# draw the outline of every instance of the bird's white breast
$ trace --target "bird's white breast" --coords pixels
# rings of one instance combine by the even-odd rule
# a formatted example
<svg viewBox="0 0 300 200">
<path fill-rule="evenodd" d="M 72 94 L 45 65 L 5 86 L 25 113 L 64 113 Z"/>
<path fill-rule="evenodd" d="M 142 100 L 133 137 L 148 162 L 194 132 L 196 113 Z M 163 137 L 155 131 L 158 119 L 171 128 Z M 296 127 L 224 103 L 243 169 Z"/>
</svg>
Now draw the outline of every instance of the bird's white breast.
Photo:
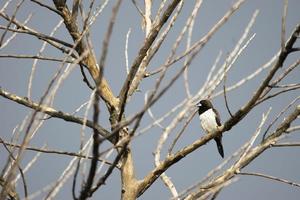
<svg viewBox="0 0 300 200">
<path fill-rule="evenodd" d="M 201 123 L 202 128 L 207 132 L 205 133 L 213 133 L 217 131 L 218 130 L 218 126 L 216 122 L 216 116 L 214 112 L 213 113 L 213 109 L 210 109 L 206 111 L 199 116 Z"/>
</svg>

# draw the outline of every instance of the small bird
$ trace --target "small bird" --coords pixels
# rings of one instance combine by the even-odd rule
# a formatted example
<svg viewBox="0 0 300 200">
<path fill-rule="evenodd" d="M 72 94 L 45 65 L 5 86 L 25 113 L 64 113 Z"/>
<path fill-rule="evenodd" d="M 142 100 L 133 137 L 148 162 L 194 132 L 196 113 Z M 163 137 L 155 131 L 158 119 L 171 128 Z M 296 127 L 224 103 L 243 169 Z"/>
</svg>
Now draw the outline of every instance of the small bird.
<svg viewBox="0 0 300 200">
<path fill-rule="evenodd" d="M 205 100 L 201 100 L 196 106 L 198 107 L 199 118 L 203 129 L 207 134 L 209 133 L 213 133 L 217 131 L 219 126 L 221 126 L 220 116 L 218 112 L 213 106 L 211 102 L 207 99 L 203 99 Z M 222 142 L 222 136 L 221 134 L 214 138 L 214 139 L 217 145 L 218 151 L 220 155 L 224 158 L 224 154 Z"/>
</svg>

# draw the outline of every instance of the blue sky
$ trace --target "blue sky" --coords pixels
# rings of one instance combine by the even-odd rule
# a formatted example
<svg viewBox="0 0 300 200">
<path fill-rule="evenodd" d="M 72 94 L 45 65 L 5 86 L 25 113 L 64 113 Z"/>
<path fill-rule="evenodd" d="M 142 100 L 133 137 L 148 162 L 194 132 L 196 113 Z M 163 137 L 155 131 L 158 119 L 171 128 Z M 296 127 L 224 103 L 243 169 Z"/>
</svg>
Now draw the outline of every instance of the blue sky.
<svg viewBox="0 0 300 200">
<path fill-rule="evenodd" d="M 253 72 L 269 60 L 280 49 L 281 25 L 281 18 L 283 10 L 283 1 L 277 0 L 248 0 L 215 35 L 197 56 L 189 68 L 189 80 L 191 93 L 195 94 L 205 81 L 209 71 L 220 51 L 222 52 L 219 68 L 237 43 L 255 10 L 260 10 L 255 22 L 250 32 L 250 36 L 255 33 L 255 37 L 228 74 L 227 85 L 231 85 Z M 123 1 L 121 8 L 116 21 L 112 36 L 105 68 L 105 76 L 112 88 L 115 96 L 119 91 L 126 77 L 125 58 L 124 54 L 126 33 L 131 28 L 128 48 L 129 64 L 132 63 L 143 43 L 144 33 L 141 28 L 141 17 L 130 1 Z M 171 178 L 179 192 L 201 180 L 210 170 L 222 162 L 214 142 L 209 142 L 173 166 L 166 172 Z M 298 188 L 257 177 L 243 176 L 222 191 L 217 199 L 274 199 L 299 199 L 300 192 Z M 263 113 L 272 107 L 270 118 L 266 121 L 270 123 L 280 111 L 299 94 L 298 90 L 266 102 L 253 109 L 238 125 L 224 135 L 223 140 L 225 156 L 229 156 L 249 140 L 259 124 Z M 265 173 L 294 181 L 300 183 L 300 176 L 298 172 L 300 166 L 300 162 L 298 158 L 300 151 L 296 146 L 291 148 L 273 148 L 268 150 L 246 167 L 244 171 Z M 40 147 L 46 144 L 49 149 L 58 149 L 66 151 L 75 151 L 79 150 L 80 134 L 80 126 L 57 119 L 48 119 L 29 145 Z M 36 164 L 31 168 L 26 176 L 31 194 L 57 179 L 71 158 L 65 156 L 42 154 Z M 27 96 L 27 87 L 33 60 L 0 59 L 0 86 L 4 89 L 20 96 Z M 64 112 L 72 113 L 79 105 L 88 100 L 91 92 L 83 82 L 80 71 L 77 67 L 64 82 L 62 86 L 58 91 L 53 107 Z M 137 177 L 142 179 L 154 166 L 154 158 L 152 153 L 162 132 L 160 128 L 156 127 L 141 136 L 134 139 L 132 145 Z M 224 14 L 230 7 L 234 1 L 230 0 L 212 0 L 204 1 L 196 19 L 193 32 L 192 42 L 199 40 Z M 25 116 L 30 113 L 29 109 L 1 97 L 0 102 L 0 114 L 1 138 L 8 140 L 15 126 L 21 123 Z M 26 1 L 16 16 L 21 21 L 25 19 L 29 13 L 33 13 L 32 19 L 27 25 L 48 35 L 60 19 L 57 15 Z M 177 36 L 194 6 L 194 1 L 186 1 L 180 16 L 169 36 L 157 54 L 148 66 L 151 71 L 163 64 Z M 39 61 L 37 67 L 32 89 L 32 100 L 38 101 L 52 77 L 60 65 L 56 62 Z M 158 117 L 169 111 L 186 97 L 182 76 L 167 93 L 152 108 L 154 115 Z M 240 88 L 228 93 L 229 105 L 233 112 L 244 105 L 266 75 L 268 71 L 266 70 Z M 43 42 L 31 36 L 19 34 L 8 46 L 1 50 L 0 54 L 37 54 Z M 114 1 L 111 1 L 95 23 L 91 31 L 92 41 L 95 52 L 99 60 L 102 43 Z M 116 170 L 108 180 L 106 185 L 96 192 L 92 199 L 120 199 L 120 183 L 119 172 Z M 144 106 L 144 93 L 152 88 L 158 76 L 154 76 L 144 80 L 140 86 L 141 92 L 137 92 L 131 99 L 125 114 L 129 117 Z M 289 0 L 286 27 L 286 37 L 288 37 L 295 26 L 300 20 L 299 10 L 300 6 L 300 0 Z M 177 148 L 183 147 L 199 138 L 203 133 L 196 118 L 191 123 L 178 144 Z M 170 199 L 170 194 L 161 181 L 157 180 L 153 185 L 140 199 Z M 212 100 L 214 104 L 219 111 L 223 122 L 230 117 L 226 110 L 223 96 L 219 96 Z M 72 177 L 58 195 L 56 199 L 71 199 L 71 194 Z M 101 103 L 100 124 L 109 129 L 109 123 L 105 106 Z M 54 36 L 72 43 L 71 39 L 63 25 Z M 285 83 L 298 83 L 300 72 L 297 68 L 287 79 Z M 48 46 L 43 54 L 61 58 L 62 54 L 55 49 Z M 37 153 L 27 152 L 22 162 L 24 166 Z M 288 57 L 285 67 L 299 58 L 299 52 Z M 152 119 L 147 114 L 141 123 L 141 129 L 151 123 Z M 179 63 L 170 70 L 167 78 L 172 77 L 183 63 Z M 4 148 L 0 146 L 0 161 L 4 164 L 6 154 Z M 284 139 L 299 141 L 300 137 L 295 134 Z M 12 13 L 14 6 L 8 7 L 8 13 Z M 7 25 L 4 20 L 0 18 L 0 25 Z M 170 123 L 169 119 L 161 123 L 166 126 Z M 86 136 L 91 134 L 92 130 L 86 130 Z M 179 52 L 184 50 L 185 44 L 179 48 Z M 101 148 L 105 149 L 109 144 L 104 144 Z M 179 129 L 177 128 L 172 137 L 174 137 Z M 83 116 L 84 110 L 77 114 Z M 219 87 L 216 91 L 220 91 L 223 87 Z M 50 6 L 52 1 L 46 1 Z M 167 143 L 172 143 L 172 138 Z"/>
</svg>

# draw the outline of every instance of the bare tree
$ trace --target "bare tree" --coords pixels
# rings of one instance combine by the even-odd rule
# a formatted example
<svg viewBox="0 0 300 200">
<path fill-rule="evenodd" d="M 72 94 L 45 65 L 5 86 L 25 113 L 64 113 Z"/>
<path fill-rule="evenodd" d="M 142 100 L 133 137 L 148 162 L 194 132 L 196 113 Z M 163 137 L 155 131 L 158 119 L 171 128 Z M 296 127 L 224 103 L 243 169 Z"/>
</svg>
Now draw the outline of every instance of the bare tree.
<svg viewBox="0 0 300 200">
<path fill-rule="evenodd" d="M 33 59 L 26 97 L 11 92 L 4 88 L 0 88 L 0 95 L 4 98 L 27 107 L 32 111 L 26 116 L 21 124 L 16 127 L 8 140 L 1 135 L 0 141 L 5 151 L 1 151 L 1 157 L 7 156 L 6 161 L 1 164 L 2 170 L 0 177 L 1 189 L 0 199 L 54 199 L 64 187 L 72 188 L 73 199 L 87 199 L 93 197 L 105 184 L 114 172 L 119 170 L 121 199 L 136 199 L 141 196 L 160 178 L 169 190 L 173 199 L 216 199 L 223 189 L 242 176 L 257 176 L 295 186 L 300 187 L 300 184 L 277 177 L 260 173 L 244 171 L 244 168 L 270 148 L 300 146 L 299 142 L 282 142 L 285 136 L 299 132 L 299 126 L 291 124 L 300 116 L 299 96 L 284 104 L 285 108 L 276 114 L 269 109 L 256 112 L 260 122 L 249 140 L 231 155 L 227 154 L 224 161 L 199 182 L 190 182 L 192 186 L 179 191 L 177 185 L 167 173 L 172 168 L 197 149 L 202 149 L 209 141 L 222 134 L 225 138 L 232 128 L 245 122 L 244 118 L 262 104 L 272 107 L 272 99 L 280 100 L 296 91 L 299 92 L 300 83 L 291 82 L 288 76 L 296 76 L 296 70 L 300 63 L 298 42 L 300 23 L 296 24 L 291 31 L 286 29 L 288 9 L 288 0 L 284 1 L 281 22 L 281 38 L 276 42 L 281 48 L 267 62 L 262 64 L 249 74 L 245 74 L 231 85 L 227 86 L 232 77 L 228 73 L 232 71 L 234 66 L 256 36 L 251 31 L 259 12 L 255 10 L 234 48 L 225 56 L 223 64 L 218 64 L 223 58 L 220 52 L 212 66 L 205 66 L 206 80 L 195 92 L 190 83 L 197 81 L 191 79 L 189 71 L 204 48 L 243 5 L 246 0 L 236 0 L 212 27 L 200 37 L 195 40 L 193 34 L 200 28 L 193 25 L 197 22 L 197 16 L 203 5 L 203 0 L 191 1 L 174 0 L 170 1 L 154 1 L 150 0 L 140 1 L 108 1 L 55 0 L 47 2 L 36 0 L 25 1 L 21 0 L 15 2 L 10 0 L 2 2 L 0 13 L 1 18 L 0 59 Z M 203 99 L 212 99 L 216 97 L 223 97 L 229 118 L 223 122 L 216 132 L 203 135 L 194 141 L 187 144 L 180 143 L 197 113 L 196 103 Z M 42 145 L 38 147 L 31 146 L 31 142 L 43 125 L 54 118 L 80 125 L 78 152 L 52 149 Z M 38 192 L 29 191 L 31 182 L 26 177 L 26 171 L 34 165 L 40 154 L 57 154 L 72 158 L 55 182 L 50 183 Z M 54 109 L 54 102 L 58 91 L 73 71 L 81 71 L 82 81 L 90 95 L 88 101 L 79 105 L 77 110 L 70 114 L 63 110 Z M 121 7 L 132 6 L 139 15 L 144 33 L 144 37 L 131 62 L 128 54 L 131 42 L 131 28 L 125 35 L 121 33 L 114 34 L 120 14 Z M 154 167 L 142 177 L 138 178 L 134 155 L 137 150 L 130 145 L 138 138 L 144 138 L 152 132 L 158 132 L 159 138 L 154 153 Z M 42 10 L 50 17 L 57 19 L 57 24 L 48 35 L 41 29 L 37 30 L 30 26 L 31 14 L 24 20 L 18 19 L 18 15 L 26 4 Z M 37 64 L 42 61 L 51 65 L 59 63 L 58 68 L 37 102 L 33 96 L 34 77 L 39 76 L 36 72 Z M 37 54 L 26 54 L 6 52 L 7 47 L 21 35 L 30 35 L 41 46 Z M 117 95 L 113 93 L 112 86 L 105 71 L 112 66 L 108 60 L 109 55 L 126 58 L 116 73 L 126 72 L 124 81 L 116 80 L 120 85 Z M 172 109 L 163 109 L 160 118 L 152 109 L 155 105 L 160 105 L 167 93 L 174 88 L 179 79 L 183 81 L 183 89 L 176 91 L 185 97 L 179 102 L 171 101 Z M 232 91 L 243 90 L 243 86 L 258 78 L 259 82 L 241 107 L 233 106 L 230 100 Z M 105 21 L 107 26 L 101 25 L 104 33 L 101 37 L 102 42 L 99 57 L 94 48 L 99 45 L 93 42 L 93 28 L 100 20 Z M 110 43 L 118 37 L 124 41 L 124 54 L 118 55 L 111 51 Z M 130 110 L 129 105 L 142 94 L 145 100 L 135 107 L 135 111 Z M 45 52 L 45 48 L 51 46 L 61 57 L 52 57 Z M 37 154 L 24 165 L 24 156 L 31 150 Z M 160 53 L 169 39 L 172 43 L 167 55 Z M 63 30 L 64 34 L 70 36 L 72 40 L 55 36 L 58 29 Z M 164 60 L 160 66 L 152 67 L 154 60 L 159 58 Z M 149 90 L 141 91 L 140 86 L 147 81 Z M 104 19 L 99 17 L 104 12 L 109 12 L 109 17 Z M 183 24 L 179 22 L 187 11 L 188 15 Z M 16 186 L 19 182 L 23 186 L 24 193 Z M 185 10 L 187 4 L 193 5 L 189 11 Z M 152 160 L 151 155 L 146 155 L 147 159 Z M 84 109 L 82 116 L 77 114 Z M 107 122 L 103 119 L 109 119 L 109 128 Z M 173 30 L 177 31 L 173 37 Z M 8 70 L 7 66 L 0 66 Z M 270 49 L 271 53 L 277 50 Z M 0 113 L 5 118 L 5 113 Z"/>
</svg>

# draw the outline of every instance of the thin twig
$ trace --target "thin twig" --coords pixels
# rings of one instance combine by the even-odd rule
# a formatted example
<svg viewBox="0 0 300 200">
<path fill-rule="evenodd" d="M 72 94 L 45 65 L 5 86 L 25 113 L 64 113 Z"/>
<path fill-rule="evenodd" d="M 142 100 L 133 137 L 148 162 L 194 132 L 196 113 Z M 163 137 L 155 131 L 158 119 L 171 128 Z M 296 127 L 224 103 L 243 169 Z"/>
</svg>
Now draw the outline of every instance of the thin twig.
<svg viewBox="0 0 300 200">
<path fill-rule="evenodd" d="M 267 100 L 277 96 L 284 93 L 295 90 L 300 89 L 300 85 L 297 84 L 297 85 L 289 87 L 286 88 L 274 93 L 264 97 L 264 98 L 259 99 L 256 103 L 255 105 L 257 105 Z"/>
<path fill-rule="evenodd" d="M 87 180 L 85 184 L 80 193 L 79 200 L 83 200 L 86 199 L 91 196 L 91 190 L 96 173 L 98 161 L 99 153 L 99 148 L 101 143 L 98 131 L 97 129 L 93 129 L 94 133 L 93 134 L 93 158 L 92 158 L 89 172 Z M 96 124 L 98 123 L 99 113 L 100 112 L 99 107 L 99 94 L 98 96 L 96 92 L 94 96 L 93 106 L 94 110 L 93 119 L 94 124 Z"/>
<path fill-rule="evenodd" d="M 32 59 L 45 60 L 49 61 L 60 62 L 72 63 L 74 62 L 73 58 L 72 60 L 67 60 L 65 61 L 62 59 L 55 58 L 51 57 L 47 57 L 40 55 L 29 55 L 13 54 L 0 54 L 0 58 L 15 58 L 20 59 L 18 58 L 23 59 Z"/>
<path fill-rule="evenodd" d="M 23 186 L 25 198 L 29 197 L 28 196 L 28 192 L 27 185 L 25 177 L 23 170 L 17 162 L 17 166 L 21 176 L 23 182 Z M 13 154 L 9 149 L 7 146 L 8 146 L 2 139 L 1 137 L 0 139 L 0 143 L 2 143 L 4 147 L 9 154 L 9 156 L 15 163 L 16 161 L 16 159 Z M 12 191 L 11 190 L 11 188 L 8 188 L 9 192 L 8 190 L 9 195 L 11 195 L 11 192 L 13 192 L 13 193 L 16 191 Z M 1 184 L 2 188 L 3 187 L 5 186 Z M 17 195 L 17 193 L 14 194 Z"/>
<path fill-rule="evenodd" d="M 140 7 L 137 5 L 136 0 L 132 0 L 132 2 L 135 7 L 140 15 L 144 18 L 144 14 Z"/>
<path fill-rule="evenodd" d="M 35 3 L 41 6 L 42 7 L 46 8 L 51 11 L 57 13 L 55 14 L 61 15 L 61 13 L 57 10 L 52 7 L 45 4 L 44 3 L 37 0 L 29 0 L 32 1 L 34 3 Z"/>
<path fill-rule="evenodd" d="M 282 183 L 288 184 L 293 186 L 300 187 L 300 184 L 298 183 L 297 183 L 276 177 L 260 173 L 246 172 L 238 172 L 235 174 L 240 175 L 244 175 L 255 176 L 262 177 L 268 179 L 274 180 Z"/>
<path fill-rule="evenodd" d="M 224 74 L 223 87 L 223 91 L 226 108 L 231 117 L 233 117 L 233 116 L 229 108 L 228 101 L 227 102 L 226 87 L 227 73 L 227 64 L 225 64 L 224 70 Z"/>
<path fill-rule="evenodd" d="M 0 48 L 1 49 L 5 48 L 18 34 L 17 32 L 13 32 L 11 36 L 9 38 L 8 37 L 4 43 L 3 42 Z M 33 15 L 31 14 L 29 14 L 27 18 L 24 20 L 23 24 L 26 25 L 31 19 Z"/>
<path fill-rule="evenodd" d="M 7 28 L 3 26 L 0 26 L 0 29 L 6 29 L 9 31 L 17 32 L 19 33 L 23 33 L 35 36 L 39 39 L 44 40 L 48 42 L 51 44 L 52 44 L 54 43 L 53 42 L 62 44 L 63 45 L 72 49 L 73 45 L 62 40 L 58 39 L 54 37 L 49 36 L 45 34 L 38 32 L 33 29 L 26 26 L 22 24 L 16 20 L 11 18 L 6 14 L 2 12 L 0 12 L 0 16 L 1 16 L 5 19 L 9 21 L 11 20 L 18 28 L 18 29 Z M 50 43 L 51 41 L 52 43 Z"/>
<path fill-rule="evenodd" d="M 196 110 L 192 115 L 191 114 L 185 123 L 183 127 L 180 131 L 176 136 L 170 147 L 168 151 L 168 155 L 172 155 L 171 154 L 173 150 L 175 145 L 181 136 L 184 132 L 184 131 L 191 121 L 197 112 Z"/>
<path fill-rule="evenodd" d="M 250 140 L 246 143 L 246 146 L 244 150 L 241 155 L 235 163 L 234 165 L 238 163 L 246 157 L 250 151 L 252 146 L 253 146 L 254 143 L 258 136 L 261 132 L 261 130 L 268 117 L 269 113 L 270 115 L 271 108 L 271 106 L 265 115 L 265 113 L 262 114 L 262 118 L 260 123 Z"/>
<path fill-rule="evenodd" d="M 49 200 L 54 198 L 57 194 L 59 190 L 72 174 L 75 168 L 74 166 L 76 161 L 80 158 L 77 157 L 73 157 L 73 158 L 66 167 L 60 176 L 55 182 L 55 183 L 50 185 L 50 189 L 46 189 L 48 190 L 47 196 L 46 194 L 45 200 Z M 92 137 L 89 138 L 89 139 L 80 151 L 79 153 L 86 151 L 86 149 L 90 148 L 91 143 L 92 141 Z"/>
<path fill-rule="evenodd" d="M 32 66 L 30 75 L 28 83 L 27 92 L 27 98 L 30 99 L 31 99 L 31 93 L 33 80 L 35 73 L 38 60 L 39 59 L 34 59 Z M 62 20 L 57 23 L 57 24 L 53 29 L 50 34 L 51 38 L 54 35 L 57 30 L 63 23 L 63 21 Z M 43 42 L 42 46 L 37 54 L 38 56 L 45 50 L 47 43 L 48 42 Z M 61 62 L 64 63 L 65 63 L 66 58 Z"/>
<path fill-rule="evenodd" d="M 0 47 L 1 47 L 6 34 L 7 34 L 8 30 L 8 29 L 13 22 L 13 20 L 14 20 L 16 16 L 18 11 L 22 5 L 24 1 L 25 0 L 20 0 L 18 4 L 16 6 L 12 16 L 7 25 L 6 28 L 3 33 L 0 39 Z"/>
<path fill-rule="evenodd" d="M 26 148 L 25 146 L 25 150 L 40 152 L 50 154 L 64 155 L 73 157 L 77 157 L 87 159 L 92 159 L 92 156 L 84 155 L 79 153 L 64 151 L 57 150 L 53 150 L 46 148 L 41 148 L 31 147 L 27 146 Z M 0 143 L 4 144 L 13 148 L 19 148 L 22 147 L 18 144 L 7 142 L 0 140 Z M 100 158 L 98 158 L 98 160 L 105 163 L 106 164 L 111 165 L 112 163 L 106 160 L 104 160 Z"/>
<path fill-rule="evenodd" d="M 201 139 L 186 147 L 172 156 L 168 156 L 162 163 L 146 176 L 140 184 L 140 190 L 139 195 L 143 193 L 158 177 L 157 173 L 161 174 L 170 166 L 181 159 L 186 155 L 193 151 L 207 142 L 218 135 L 223 133 L 229 130 L 245 117 L 250 111 L 261 94 L 275 74 L 275 73 L 282 65 L 288 55 L 288 52 L 281 52 L 278 60 L 262 83 L 258 88 L 248 103 L 239 110 L 233 115 L 234 117 L 228 120 L 221 126 L 220 130 L 213 134 L 208 134 L 202 137 Z M 292 121 L 296 119 L 300 113 L 300 106 L 298 106 L 286 119 L 278 128 L 273 134 L 267 138 L 265 143 L 260 148 L 256 148 L 255 151 L 251 151 L 247 156 L 247 161 L 241 162 L 240 161 L 239 166 L 245 166 L 258 156 L 261 153 L 268 148 L 270 144 L 277 140 L 279 136 L 283 134 L 286 129 L 288 128 Z M 291 35 L 286 44 L 286 49 L 292 48 L 297 39 L 297 35 L 299 34 L 300 30 L 300 24 L 298 24 Z M 224 178 L 215 180 L 214 184 L 224 180 Z M 234 175 L 230 173 L 225 175 L 231 177 Z"/>
<path fill-rule="evenodd" d="M 219 30 L 220 27 L 225 24 L 234 13 L 235 11 L 239 9 L 241 5 L 246 1 L 244 0 L 240 0 L 236 2 L 226 14 L 216 23 L 215 24 L 206 35 L 196 42 L 187 50 L 180 55 L 171 60 L 166 64 L 165 64 L 157 69 L 157 71 L 161 71 L 164 67 L 166 67 L 170 66 L 174 64 L 186 56 L 190 54 L 196 49 L 202 48 L 214 34 L 215 33 Z"/>
<path fill-rule="evenodd" d="M 80 70 L 83 77 L 83 82 L 86 83 L 87 86 L 92 90 L 96 89 L 94 88 L 96 87 L 92 86 L 87 77 L 84 71 L 84 65 L 82 64 L 80 64 Z"/>
<path fill-rule="evenodd" d="M 300 99 L 300 96 L 299 96 L 296 98 L 283 109 L 273 120 L 268 126 L 264 133 L 262 139 L 262 143 L 265 139 L 267 134 L 270 129 L 281 116 L 293 105 L 295 104 L 298 99 Z"/>
<path fill-rule="evenodd" d="M 203 1 L 202 0 L 198 0 L 195 5 L 193 10 L 187 22 L 187 30 L 188 28 L 187 40 L 186 49 L 189 49 L 191 45 L 192 37 L 193 30 L 196 17 L 197 14 L 201 6 Z M 184 80 L 184 84 L 186 93 L 188 98 L 191 98 L 192 96 L 190 90 L 188 78 L 188 68 L 186 68 L 186 69 L 184 72 L 184 77 L 183 75 Z M 185 65 L 188 60 L 187 56 L 184 62 Z M 174 52 L 175 54 L 175 51 Z"/>
<path fill-rule="evenodd" d="M 284 0 L 283 12 L 282 16 L 281 27 L 281 48 L 283 51 L 285 46 L 285 42 L 286 26 L 286 20 L 288 5 L 288 0 Z"/>
<path fill-rule="evenodd" d="M 128 42 L 131 31 L 131 29 L 130 27 L 126 35 L 125 50 L 125 56 L 126 68 L 127 76 L 129 72 L 129 68 L 128 53 Z"/>
<path fill-rule="evenodd" d="M 119 94 L 120 102 L 120 103 L 119 107 L 121 111 L 123 106 L 124 108 L 127 99 L 129 88 L 130 90 L 131 84 L 138 70 L 140 65 L 144 58 L 147 54 L 149 48 L 150 48 L 157 36 L 162 27 L 166 22 L 169 18 L 176 7 L 181 1 L 182 0 L 174 0 L 168 7 L 165 12 L 160 19 L 157 24 L 155 24 L 148 35 L 142 47 L 139 51 L 138 55 L 134 61 L 132 65 L 129 73 Z"/>
<path fill-rule="evenodd" d="M 300 145 L 300 143 L 295 143 L 297 142 L 291 143 L 285 143 L 281 142 L 283 143 L 277 143 L 272 145 L 272 147 L 299 147 Z"/>
<path fill-rule="evenodd" d="M 100 187 L 104 184 L 105 184 L 105 183 L 107 179 L 111 174 L 113 171 L 117 166 L 120 160 L 127 149 L 127 145 L 124 145 L 118 154 L 115 159 L 106 172 L 98 181 L 95 187 L 91 189 L 90 194 L 91 192 L 91 195 Z"/>
<path fill-rule="evenodd" d="M 85 120 L 79 117 L 76 117 L 67 113 L 61 112 L 63 111 L 58 111 L 52 108 L 42 104 L 40 106 L 39 104 L 27 99 L 26 97 L 20 97 L 6 91 L 1 88 L 0 89 L 0 95 L 6 98 L 33 109 L 37 111 L 45 113 L 55 118 L 60 118 L 66 121 L 75 122 L 73 123 L 83 124 Z M 91 128 L 96 128 L 99 132 L 105 136 L 105 135 L 109 135 L 109 132 L 99 125 L 95 124 L 91 121 L 87 119 L 86 124 L 86 125 Z"/>
</svg>

